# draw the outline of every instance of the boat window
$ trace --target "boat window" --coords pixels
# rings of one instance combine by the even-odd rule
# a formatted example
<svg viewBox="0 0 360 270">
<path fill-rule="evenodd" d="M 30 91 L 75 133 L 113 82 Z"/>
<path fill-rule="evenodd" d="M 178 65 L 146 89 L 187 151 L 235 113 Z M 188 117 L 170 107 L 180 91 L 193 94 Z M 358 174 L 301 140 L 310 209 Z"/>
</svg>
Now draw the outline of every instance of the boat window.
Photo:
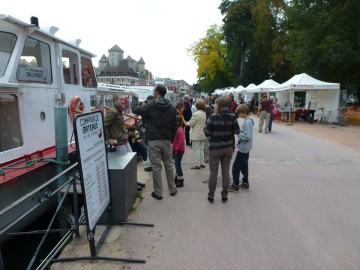
<svg viewBox="0 0 360 270">
<path fill-rule="evenodd" d="M 96 88 L 97 86 L 96 77 L 95 79 L 94 69 L 92 64 L 91 59 L 85 58 L 86 57 L 81 57 L 81 66 L 82 84 L 84 87 L 91 88 Z"/>
<path fill-rule="evenodd" d="M 1 78 L 4 74 L 6 69 L 11 55 L 16 42 L 16 36 L 10 33 L 4 32 L 0 32 L 0 41 L 1 39 L 0 46 L 0 76 Z"/>
<path fill-rule="evenodd" d="M 0 94 L 0 152 L 1 152 L 22 146 L 23 144 L 21 136 L 19 117 L 18 105 L 18 101 L 16 95 Z"/>
<path fill-rule="evenodd" d="M 78 69 L 79 63 L 77 54 L 63 49 L 62 54 L 63 74 L 64 78 L 64 82 L 67 84 L 79 84 L 78 76 L 79 72 Z"/>
<path fill-rule="evenodd" d="M 25 41 L 19 65 L 17 71 L 17 79 L 20 81 L 30 83 L 39 83 L 50 84 L 52 83 L 51 60 L 50 53 L 50 49 L 49 45 L 43 42 L 36 40 L 32 38 L 28 37 Z"/>
</svg>

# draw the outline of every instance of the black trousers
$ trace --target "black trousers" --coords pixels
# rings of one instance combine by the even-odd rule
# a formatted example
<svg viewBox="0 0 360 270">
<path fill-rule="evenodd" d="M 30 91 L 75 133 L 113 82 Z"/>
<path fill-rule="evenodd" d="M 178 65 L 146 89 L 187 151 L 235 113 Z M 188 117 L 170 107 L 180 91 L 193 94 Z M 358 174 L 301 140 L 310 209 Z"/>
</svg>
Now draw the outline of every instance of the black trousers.
<svg viewBox="0 0 360 270">
<path fill-rule="evenodd" d="M 190 127 L 189 126 L 185 126 L 185 131 L 186 145 L 189 145 L 190 143 Z"/>
</svg>

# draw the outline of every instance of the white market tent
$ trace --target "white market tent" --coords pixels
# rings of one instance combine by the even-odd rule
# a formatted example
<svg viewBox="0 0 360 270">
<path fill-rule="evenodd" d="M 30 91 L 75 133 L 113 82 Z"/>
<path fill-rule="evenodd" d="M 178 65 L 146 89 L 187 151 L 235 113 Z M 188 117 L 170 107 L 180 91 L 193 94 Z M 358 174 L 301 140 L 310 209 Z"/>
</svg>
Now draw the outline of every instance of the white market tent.
<svg viewBox="0 0 360 270">
<path fill-rule="evenodd" d="M 239 91 L 236 92 L 242 96 L 245 102 L 249 102 L 252 99 L 253 95 L 252 89 L 257 86 L 254 84 L 249 84 L 245 89 L 242 85 L 241 88 Z M 241 87 L 239 85 L 237 89 Z"/>
<path fill-rule="evenodd" d="M 319 108 L 325 108 L 326 111 L 332 111 L 332 117 L 329 121 L 335 121 L 338 114 L 340 91 L 340 83 L 331 83 L 318 80 L 304 73 L 293 76 L 292 78 L 273 89 L 276 93 L 277 100 L 281 107 L 289 99 L 292 104 L 294 104 L 294 92 L 306 92 L 305 106 L 307 106 L 308 102 L 313 95 L 317 101 L 317 115 L 320 113 Z"/>
<path fill-rule="evenodd" d="M 280 84 L 275 81 L 271 79 L 267 79 L 269 80 L 266 80 L 257 86 L 254 87 L 249 90 L 250 93 L 258 93 L 262 95 L 265 93 L 266 93 L 266 96 L 269 97 L 268 93 L 272 91 L 275 91 L 276 87 L 278 87 Z"/>
<path fill-rule="evenodd" d="M 235 90 L 233 94 L 234 94 L 234 98 L 237 104 L 238 103 L 239 105 L 240 101 L 240 96 L 242 96 L 243 97 L 245 102 L 247 101 L 246 96 L 247 98 L 245 87 L 241 85 L 239 85 L 239 86 L 235 88 Z"/>
<path fill-rule="evenodd" d="M 251 91 L 259 92 L 261 93 L 273 91 L 277 88 L 280 84 L 275 81 L 271 79 L 267 79 L 269 80 L 265 80 L 264 82 L 253 88 L 252 89 Z"/>
<path fill-rule="evenodd" d="M 257 86 L 256 85 L 252 83 L 248 85 L 245 89 L 248 91 L 253 89 Z"/>
<path fill-rule="evenodd" d="M 240 92 L 245 89 L 242 85 L 238 85 L 240 86 L 236 87 L 235 91 L 238 92 Z"/>
</svg>

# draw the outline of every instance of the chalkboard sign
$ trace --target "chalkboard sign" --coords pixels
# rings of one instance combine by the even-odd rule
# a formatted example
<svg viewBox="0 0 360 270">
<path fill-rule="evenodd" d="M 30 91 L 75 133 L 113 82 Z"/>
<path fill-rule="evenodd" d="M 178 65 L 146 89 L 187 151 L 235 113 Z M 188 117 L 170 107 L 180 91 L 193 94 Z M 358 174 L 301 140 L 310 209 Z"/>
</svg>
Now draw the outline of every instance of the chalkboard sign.
<svg viewBox="0 0 360 270">
<path fill-rule="evenodd" d="M 110 198 L 108 174 L 108 169 L 106 147 L 104 135 L 103 118 L 101 111 L 94 112 L 78 115 L 74 122 L 74 126 L 76 142 L 79 158 L 79 163 L 81 182 L 84 198 L 85 208 L 85 212 L 87 219 L 89 228 L 87 229 L 93 230 L 101 216 L 106 209 L 110 202 Z"/>
</svg>

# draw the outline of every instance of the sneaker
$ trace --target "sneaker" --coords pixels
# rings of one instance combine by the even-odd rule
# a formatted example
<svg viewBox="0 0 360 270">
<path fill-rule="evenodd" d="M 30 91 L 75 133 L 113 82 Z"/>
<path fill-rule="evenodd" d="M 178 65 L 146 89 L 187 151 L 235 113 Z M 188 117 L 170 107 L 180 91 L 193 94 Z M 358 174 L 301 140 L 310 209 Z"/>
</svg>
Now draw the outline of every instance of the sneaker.
<svg viewBox="0 0 360 270">
<path fill-rule="evenodd" d="M 239 192 L 239 186 L 234 184 L 234 183 L 230 185 L 228 189 L 229 192 Z"/>
<path fill-rule="evenodd" d="M 154 191 L 153 193 L 152 191 L 151 195 L 152 197 L 158 200 L 162 200 L 162 196 L 157 196 Z"/>
<path fill-rule="evenodd" d="M 146 186 L 145 183 L 137 182 L 137 185 L 143 188 Z"/>
<path fill-rule="evenodd" d="M 241 183 L 239 187 L 240 188 L 245 189 L 249 189 L 249 184 L 247 183 Z"/>
<path fill-rule="evenodd" d="M 149 160 L 143 160 L 142 164 L 145 165 L 149 165 L 150 164 Z"/>
<path fill-rule="evenodd" d="M 177 192 L 177 190 L 173 191 L 175 192 L 170 193 L 171 196 L 176 196 Z"/>
</svg>

